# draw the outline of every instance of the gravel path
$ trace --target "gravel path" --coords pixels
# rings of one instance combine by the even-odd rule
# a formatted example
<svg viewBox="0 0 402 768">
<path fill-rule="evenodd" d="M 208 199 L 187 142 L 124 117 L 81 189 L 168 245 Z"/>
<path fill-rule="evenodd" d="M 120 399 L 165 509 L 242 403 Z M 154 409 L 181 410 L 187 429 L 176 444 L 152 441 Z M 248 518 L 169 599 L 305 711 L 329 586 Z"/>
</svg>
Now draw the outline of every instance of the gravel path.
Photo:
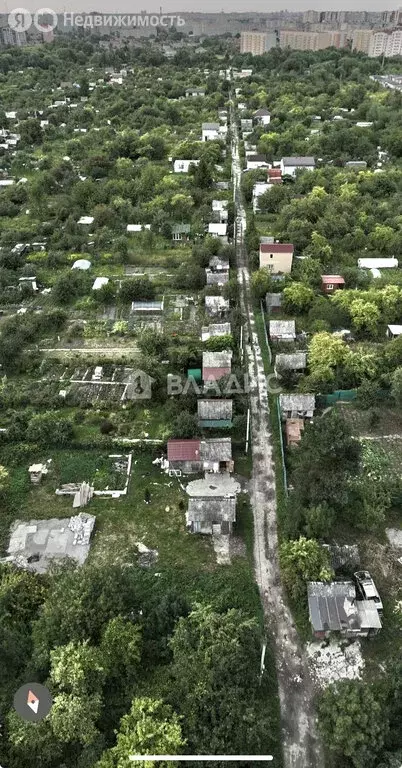
<svg viewBox="0 0 402 768">
<path fill-rule="evenodd" d="M 267 631 L 273 636 L 277 668 L 282 726 L 282 738 L 285 768 L 322 768 L 324 761 L 316 730 L 316 720 L 313 703 L 314 691 L 307 660 L 299 640 L 291 614 L 284 598 L 278 559 L 278 544 L 276 510 L 276 493 L 273 454 L 270 426 L 267 386 L 260 346 L 255 328 L 255 322 L 249 282 L 249 273 L 243 243 L 246 221 L 245 211 L 240 198 L 240 185 L 241 171 L 237 132 L 232 119 L 232 168 L 237 215 L 236 226 L 236 246 L 239 282 L 241 287 L 241 308 L 246 321 L 244 327 L 245 354 L 250 380 L 251 444 L 253 460 L 253 470 L 250 493 L 254 519 L 254 556 L 256 580 L 260 591 Z"/>
</svg>

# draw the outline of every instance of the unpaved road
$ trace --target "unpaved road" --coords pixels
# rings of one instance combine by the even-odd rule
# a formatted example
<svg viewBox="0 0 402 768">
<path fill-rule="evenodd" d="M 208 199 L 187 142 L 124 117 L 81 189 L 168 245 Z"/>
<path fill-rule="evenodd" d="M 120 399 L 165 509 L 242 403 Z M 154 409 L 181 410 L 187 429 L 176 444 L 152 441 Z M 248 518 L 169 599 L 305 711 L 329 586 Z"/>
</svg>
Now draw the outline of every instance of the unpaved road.
<svg viewBox="0 0 402 768">
<path fill-rule="evenodd" d="M 246 218 L 240 195 L 241 171 L 237 130 L 232 119 L 232 166 L 236 212 L 236 248 L 242 312 L 246 319 L 243 335 L 250 382 L 251 436 L 253 470 L 250 491 L 254 520 L 254 559 L 256 580 L 260 591 L 267 631 L 273 638 L 276 660 L 281 712 L 282 736 L 285 768 L 323 768 L 324 762 L 320 743 L 317 734 L 313 698 L 314 693 L 307 662 L 290 612 L 284 598 L 278 559 L 278 544 L 276 510 L 276 493 L 273 454 L 269 415 L 267 386 L 260 346 L 256 332 L 246 256 L 243 245 L 243 236 L 246 226 Z"/>
</svg>

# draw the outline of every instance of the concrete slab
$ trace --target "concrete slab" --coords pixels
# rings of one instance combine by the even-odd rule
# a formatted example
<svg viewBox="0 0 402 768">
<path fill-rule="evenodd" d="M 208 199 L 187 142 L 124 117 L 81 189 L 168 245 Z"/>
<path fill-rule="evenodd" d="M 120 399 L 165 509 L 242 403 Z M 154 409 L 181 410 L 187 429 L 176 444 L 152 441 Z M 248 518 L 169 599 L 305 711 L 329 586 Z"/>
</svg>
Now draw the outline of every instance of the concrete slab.
<svg viewBox="0 0 402 768">
<path fill-rule="evenodd" d="M 45 529 L 46 530 L 41 530 L 35 533 L 32 538 L 33 543 L 38 546 L 43 546 L 46 544 L 47 536 L 47 530 Z"/>
<path fill-rule="evenodd" d="M 195 480 L 189 483 L 186 488 L 186 491 L 189 496 L 213 497 L 230 495 L 231 496 L 238 494 L 241 489 L 240 483 L 235 480 L 230 474 L 226 473 L 219 474 L 217 473 L 206 473 L 204 479 Z"/>
<path fill-rule="evenodd" d="M 71 558 L 80 564 L 84 563 L 89 553 L 91 536 L 95 523 L 95 517 L 86 513 L 82 513 L 71 518 L 42 520 L 25 522 L 16 520 L 11 529 L 8 550 L 8 556 L 4 561 L 13 562 L 19 566 L 40 573 L 47 572 L 52 559 L 59 560 L 65 557 Z"/>
<path fill-rule="evenodd" d="M 213 544 L 214 550 L 216 554 L 217 563 L 224 565 L 229 565 L 231 561 L 230 558 L 230 536 L 226 534 L 213 534 Z"/>
</svg>

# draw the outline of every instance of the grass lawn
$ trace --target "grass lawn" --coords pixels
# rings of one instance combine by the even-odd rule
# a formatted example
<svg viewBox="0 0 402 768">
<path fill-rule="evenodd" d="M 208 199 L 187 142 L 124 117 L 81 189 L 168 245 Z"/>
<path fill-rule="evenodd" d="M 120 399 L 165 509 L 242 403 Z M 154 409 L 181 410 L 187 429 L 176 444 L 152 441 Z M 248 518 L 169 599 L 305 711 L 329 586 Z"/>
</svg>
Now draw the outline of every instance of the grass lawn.
<svg viewBox="0 0 402 768">
<path fill-rule="evenodd" d="M 171 269 L 176 268 L 183 262 L 190 261 L 191 253 L 191 248 L 184 245 L 174 248 L 155 250 L 148 252 L 133 247 L 129 252 L 129 264 L 137 266 L 158 267 Z"/>
<path fill-rule="evenodd" d="M 194 536 L 188 533 L 185 526 L 185 512 L 187 505 L 187 497 L 177 478 L 170 478 L 151 463 L 157 453 L 150 450 L 134 452 L 132 469 L 127 496 L 116 499 L 94 497 L 86 510 L 96 516 L 96 526 L 90 557 L 117 561 L 132 562 L 136 543 L 140 541 L 150 548 L 157 549 L 159 553 L 158 567 L 187 566 L 199 570 L 217 567 L 211 538 Z M 54 491 L 61 483 L 94 479 L 98 487 L 103 484 L 96 482 L 96 476 L 102 476 L 106 484 L 112 480 L 112 463 L 107 454 L 102 455 L 97 451 L 50 451 L 35 457 L 35 462 L 52 458 L 51 468 L 48 475 L 44 477 L 40 486 L 31 486 L 27 470 L 29 461 L 9 470 L 12 483 L 9 494 L 13 512 L 11 516 L 3 516 L 1 528 L 3 547 L 7 541 L 9 526 L 13 519 L 43 519 L 68 517 L 72 515 L 72 497 L 57 497 Z M 147 488 L 152 498 L 149 505 L 144 502 L 144 493 Z M 124 486 L 125 477 L 121 476 L 120 489 Z"/>
<path fill-rule="evenodd" d="M 397 434 L 401 435 L 401 447 L 402 445 L 402 413 L 400 408 L 382 406 L 375 409 L 379 419 L 374 424 L 371 420 L 371 414 L 369 410 L 363 410 L 358 408 L 352 403 L 338 403 L 336 407 L 339 409 L 342 415 L 349 424 L 353 432 L 357 436 L 363 436 L 382 437 L 385 435 L 393 435 Z"/>
</svg>

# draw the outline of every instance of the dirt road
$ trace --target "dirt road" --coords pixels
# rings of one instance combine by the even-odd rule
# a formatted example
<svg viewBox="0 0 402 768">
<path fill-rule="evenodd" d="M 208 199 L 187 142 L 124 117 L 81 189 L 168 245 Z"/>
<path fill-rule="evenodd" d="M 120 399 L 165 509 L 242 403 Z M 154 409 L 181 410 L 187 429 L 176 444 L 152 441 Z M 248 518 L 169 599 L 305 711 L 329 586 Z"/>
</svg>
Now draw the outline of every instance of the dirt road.
<svg viewBox="0 0 402 768">
<path fill-rule="evenodd" d="M 254 553 L 255 573 L 262 600 L 267 631 L 273 637 L 276 660 L 281 712 L 283 748 L 285 768 L 323 768 L 324 761 L 316 730 L 316 721 L 313 703 L 313 688 L 306 660 L 285 599 L 280 577 L 276 512 L 276 492 L 267 385 L 259 342 L 256 332 L 246 255 L 243 244 L 243 237 L 246 227 L 246 217 L 240 194 L 241 171 L 237 130 L 232 119 L 232 168 L 237 218 L 236 223 L 236 248 L 242 312 L 246 320 L 243 331 L 243 335 L 250 382 L 251 441 L 253 461 L 253 470 L 250 493 L 254 519 Z"/>
</svg>

